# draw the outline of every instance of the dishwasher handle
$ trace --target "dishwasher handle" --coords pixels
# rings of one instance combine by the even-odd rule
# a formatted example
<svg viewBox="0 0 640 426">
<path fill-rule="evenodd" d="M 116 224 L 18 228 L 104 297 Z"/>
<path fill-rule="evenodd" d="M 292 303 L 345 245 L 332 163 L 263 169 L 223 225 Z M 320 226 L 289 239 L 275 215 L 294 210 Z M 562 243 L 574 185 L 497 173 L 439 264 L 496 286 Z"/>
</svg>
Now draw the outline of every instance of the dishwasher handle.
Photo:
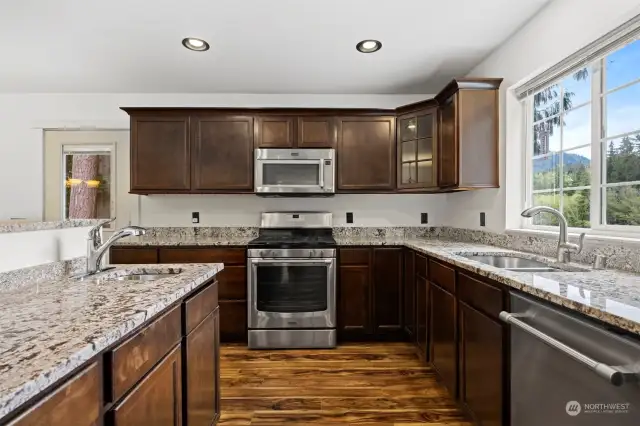
<svg viewBox="0 0 640 426">
<path fill-rule="evenodd" d="M 524 322 L 518 319 L 518 316 L 522 317 L 522 314 L 513 314 L 502 310 L 499 315 L 500 320 L 508 324 L 510 324 L 524 331 L 537 338 L 546 344 L 564 353 L 573 359 L 587 366 L 598 375 L 606 380 L 614 386 L 619 386 L 628 381 L 637 381 L 638 377 L 634 372 L 626 370 L 622 367 L 612 366 L 599 362 L 568 346 Z"/>
</svg>

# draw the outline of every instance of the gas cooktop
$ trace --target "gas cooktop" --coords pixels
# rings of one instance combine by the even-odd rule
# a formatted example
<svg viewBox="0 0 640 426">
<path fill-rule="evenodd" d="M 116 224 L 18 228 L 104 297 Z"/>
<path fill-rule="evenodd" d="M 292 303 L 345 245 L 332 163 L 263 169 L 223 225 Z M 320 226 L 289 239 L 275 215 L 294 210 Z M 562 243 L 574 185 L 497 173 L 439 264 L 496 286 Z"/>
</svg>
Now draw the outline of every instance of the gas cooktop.
<svg viewBox="0 0 640 426">
<path fill-rule="evenodd" d="M 259 233 L 259 237 L 249 242 L 249 247 L 258 248 L 331 248 L 337 245 L 330 228 L 314 229 L 306 229 L 293 228 L 289 229 L 260 229 Z"/>
</svg>

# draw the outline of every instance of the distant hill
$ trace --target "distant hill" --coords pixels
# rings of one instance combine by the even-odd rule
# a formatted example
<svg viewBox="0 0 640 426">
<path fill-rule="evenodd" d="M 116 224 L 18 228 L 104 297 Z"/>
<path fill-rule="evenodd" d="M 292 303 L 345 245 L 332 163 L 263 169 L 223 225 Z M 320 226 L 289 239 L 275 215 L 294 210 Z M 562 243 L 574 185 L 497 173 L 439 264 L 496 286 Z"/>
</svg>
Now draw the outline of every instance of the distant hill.
<svg viewBox="0 0 640 426">
<path fill-rule="evenodd" d="M 548 171 L 554 169 L 560 162 L 560 153 L 550 153 L 547 158 L 539 158 L 535 160 L 534 165 L 534 173 Z M 565 153 L 563 157 L 565 167 L 577 166 L 582 164 L 586 166 L 590 165 L 590 159 L 587 158 L 578 154 Z"/>
</svg>

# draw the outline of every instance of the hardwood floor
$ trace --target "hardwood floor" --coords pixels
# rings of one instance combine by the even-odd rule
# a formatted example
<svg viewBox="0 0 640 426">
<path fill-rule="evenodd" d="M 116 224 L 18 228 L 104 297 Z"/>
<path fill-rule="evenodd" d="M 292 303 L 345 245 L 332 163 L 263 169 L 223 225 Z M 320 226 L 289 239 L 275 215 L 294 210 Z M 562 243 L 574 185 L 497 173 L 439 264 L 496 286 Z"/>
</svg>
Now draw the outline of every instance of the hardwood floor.
<svg viewBox="0 0 640 426">
<path fill-rule="evenodd" d="M 221 425 L 332 425 L 336 424 L 369 425 L 410 425 L 425 424 L 443 426 L 472 426 L 448 395 L 446 389 L 437 382 L 432 369 L 422 365 L 412 345 L 400 343 L 343 345 L 333 350 L 250 351 L 244 346 L 223 345 L 221 351 Z"/>
</svg>

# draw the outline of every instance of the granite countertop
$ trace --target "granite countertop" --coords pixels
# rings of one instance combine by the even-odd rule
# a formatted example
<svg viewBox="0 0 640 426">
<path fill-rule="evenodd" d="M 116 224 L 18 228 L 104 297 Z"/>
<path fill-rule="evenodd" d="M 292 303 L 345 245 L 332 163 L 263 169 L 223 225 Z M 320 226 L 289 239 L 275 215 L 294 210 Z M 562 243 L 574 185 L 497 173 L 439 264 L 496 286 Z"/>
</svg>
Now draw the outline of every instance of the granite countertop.
<svg viewBox="0 0 640 426">
<path fill-rule="evenodd" d="M 255 236 L 246 237 L 242 236 L 235 237 L 207 236 L 189 235 L 187 236 L 147 236 L 123 238 L 115 243 L 114 246 L 246 246 Z"/>
<path fill-rule="evenodd" d="M 24 232 L 71 228 L 82 227 L 91 227 L 106 221 L 105 219 L 69 219 L 71 220 L 52 221 L 44 222 L 40 221 L 18 220 L 0 221 L 0 233 Z"/>
<path fill-rule="evenodd" d="M 136 328 L 148 321 L 192 290 L 203 284 L 224 268 L 219 264 L 120 265 L 114 270 L 99 275 L 104 279 L 100 281 L 77 281 L 67 277 L 25 285 L 18 288 L 0 291 L 0 419 L 36 395 L 50 387 L 67 374 Z M 178 275 L 147 282 L 123 281 L 112 280 L 117 276 L 129 273 L 164 273 L 181 269 Z"/>
</svg>

